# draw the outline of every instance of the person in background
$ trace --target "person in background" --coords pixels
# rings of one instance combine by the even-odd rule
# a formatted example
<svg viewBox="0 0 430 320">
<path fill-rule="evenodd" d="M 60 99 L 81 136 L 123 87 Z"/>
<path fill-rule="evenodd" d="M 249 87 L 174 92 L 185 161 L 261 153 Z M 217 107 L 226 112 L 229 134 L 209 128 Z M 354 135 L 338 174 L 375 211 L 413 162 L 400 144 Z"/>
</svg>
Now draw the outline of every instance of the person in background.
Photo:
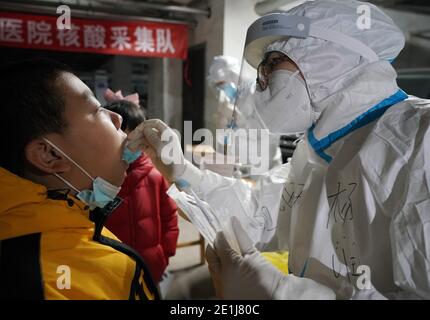
<svg viewBox="0 0 430 320">
<path fill-rule="evenodd" d="M 167 182 L 153 165 L 151 161 L 145 154 L 141 154 L 127 169 L 127 175 L 121 188 L 119 195 L 123 202 L 108 219 L 105 225 L 111 231 L 122 241 L 132 247 L 141 255 L 148 266 L 152 276 L 157 283 L 161 280 L 163 274 L 168 266 L 169 258 L 175 255 L 176 247 L 179 234 L 177 210 L 176 204 L 166 193 L 168 186 Z M 114 93 L 108 89 L 105 94 L 105 98 L 108 103 L 105 108 L 119 114 L 123 119 L 121 128 L 127 135 L 138 125 L 146 119 L 143 109 L 139 106 L 139 98 L 137 93 L 123 97 L 120 91 Z"/>
<path fill-rule="evenodd" d="M 206 79 L 209 87 L 215 96 L 218 103 L 216 115 L 216 128 L 225 128 L 229 125 L 233 113 L 233 109 L 237 94 L 237 88 L 240 71 L 240 63 L 235 57 L 224 55 L 215 56 L 209 68 L 208 74 Z"/>
<path fill-rule="evenodd" d="M 220 55 L 214 57 L 209 67 L 208 74 L 206 78 L 209 87 L 216 97 L 218 104 L 216 112 L 216 128 L 233 130 L 249 128 L 247 129 L 263 129 L 260 123 L 249 117 L 253 112 L 253 105 L 251 101 L 255 91 L 255 81 L 251 78 L 242 79 L 242 86 L 244 88 L 239 94 L 238 89 L 239 76 L 241 69 L 240 61 L 234 57 L 226 55 Z M 234 138 L 235 142 L 228 141 L 228 137 L 217 137 L 218 148 L 222 145 L 225 154 L 235 158 L 237 166 L 233 176 L 238 178 L 241 177 L 250 178 L 250 163 L 240 163 L 239 154 L 244 150 L 248 150 L 248 143 L 258 144 L 258 139 L 249 141 L 250 137 L 244 138 L 239 135 Z M 282 157 L 279 138 L 270 136 L 269 159 L 269 169 L 282 164 Z M 243 108 L 240 110 L 234 108 L 236 101 L 239 97 L 242 99 L 248 99 L 245 104 L 248 108 Z M 233 125 L 232 120 L 233 112 L 236 112 L 236 121 Z M 252 172 L 257 172 L 255 167 Z M 208 167 L 212 171 L 218 172 Z"/>
</svg>

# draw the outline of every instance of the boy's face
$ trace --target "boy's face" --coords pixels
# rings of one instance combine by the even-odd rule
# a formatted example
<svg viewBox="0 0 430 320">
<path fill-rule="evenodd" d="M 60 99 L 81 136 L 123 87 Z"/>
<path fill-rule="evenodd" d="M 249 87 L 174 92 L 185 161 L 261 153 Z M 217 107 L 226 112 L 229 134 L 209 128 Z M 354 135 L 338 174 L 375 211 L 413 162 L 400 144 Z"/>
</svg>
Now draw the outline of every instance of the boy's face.
<svg viewBox="0 0 430 320">
<path fill-rule="evenodd" d="M 82 81 L 72 74 L 64 72 L 57 80 L 64 96 L 65 106 L 64 116 L 68 124 L 67 130 L 62 134 L 51 134 L 46 136 L 76 162 L 94 178 L 101 177 L 116 186 L 120 186 L 125 176 L 127 165 L 122 159 L 122 155 L 125 145 L 126 135 L 121 129 L 122 118 L 117 114 L 102 108 L 100 104 L 91 91 Z M 91 188 L 93 182 L 75 166 L 71 164 L 69 172 L 59 173 L 80 190 Z"/>
</svg>

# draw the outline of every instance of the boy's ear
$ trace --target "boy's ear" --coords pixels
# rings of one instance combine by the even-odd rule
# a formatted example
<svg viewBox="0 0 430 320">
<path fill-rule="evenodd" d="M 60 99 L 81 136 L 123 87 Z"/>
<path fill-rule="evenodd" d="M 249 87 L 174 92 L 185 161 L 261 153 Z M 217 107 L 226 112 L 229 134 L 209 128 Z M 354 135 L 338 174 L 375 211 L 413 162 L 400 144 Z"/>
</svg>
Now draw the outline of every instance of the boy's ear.
<svg viewBox="0 0 430 320">
<path fill-rule="evenodd" d="M 43 172 L 51 174 L 56 173 L 61 173 L 69 171 L 71 168 L 70 162 L 67 159 L 48 143 L 41 139 L 34 139 L 26 145 L 25 150 L 25 156 L 28 162 Z"/>
</svg>

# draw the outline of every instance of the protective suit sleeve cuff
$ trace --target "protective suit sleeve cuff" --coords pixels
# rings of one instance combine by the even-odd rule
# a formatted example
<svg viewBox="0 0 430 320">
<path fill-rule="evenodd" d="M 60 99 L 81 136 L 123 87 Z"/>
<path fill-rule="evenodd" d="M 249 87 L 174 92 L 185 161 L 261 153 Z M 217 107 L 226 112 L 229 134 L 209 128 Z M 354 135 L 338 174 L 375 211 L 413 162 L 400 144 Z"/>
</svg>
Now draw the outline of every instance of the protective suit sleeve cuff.
<svg viewBox="0 0 430 320">
<path fill-rule="evenodd" d="M 277 287 L 273 291 L 273 299 L 280 300 L 287 300 L 291 299 L 296 300 L 335 300 L 336 296 L 335 292 L 330 288 L 315 281 L 311 279 L 299 277 L 294 276 L 293 274 L 289 274 L 288 276 L 283 276 L 277 284 Z"/>
<path fill-rule="evenodd" d="M 188 187 L 194 188 L 198 187 L 201 181 L 202 175 L 203 175 L 200 169 L 196 167 L 190 162 L 187 160 L 185 160 L 185 169 L 183 173 L 174 180 L 175 184 L 181 189 Z"/>
</svg>

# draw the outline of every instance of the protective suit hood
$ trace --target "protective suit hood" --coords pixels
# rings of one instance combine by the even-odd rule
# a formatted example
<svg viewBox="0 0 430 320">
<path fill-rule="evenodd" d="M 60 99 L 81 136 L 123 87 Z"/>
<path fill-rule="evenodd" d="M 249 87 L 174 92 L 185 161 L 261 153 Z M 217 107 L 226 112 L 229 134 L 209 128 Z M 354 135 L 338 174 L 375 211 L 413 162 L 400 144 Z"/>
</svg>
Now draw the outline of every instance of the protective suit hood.
<svg viewBox="0 0 430 320">
<path fill-rule="evenodd" d="M 395 59 L 404 46 L 404 35 L 389 17 L 373 4 L 351 0 L 322 0 L 313 2 L 307 2 L 281 14 L 291 17 L 291 21 L 297 21 L 297 29 L 299 29 L 300 19 L 303 19 L 308 36 L 300 37 L 300 31 L 295 29 L 296 37 L 278 36 L 264 39 L 273 41 L 269 44 L 259 40 L 265 46 L 262 51 L 252 43 L 245 50 L 245 60 L 255 68 L 268 52 L 277 51 L 284 53 L 295 62 L 305 79 L 314 112 L 321 115 L 315 125 L 315 135 L 321 137 L 340 128 L 351 121 L 357 116 L 393 94 L 398 90 L 396 82 L 396 73 L 389 63 Z M 367 10 L 370 14 L 370 28 L 362 24 L 363 15 L 359 9 Z M 329 108 L 336 110 L 325 111 Z"/>
</svg>

